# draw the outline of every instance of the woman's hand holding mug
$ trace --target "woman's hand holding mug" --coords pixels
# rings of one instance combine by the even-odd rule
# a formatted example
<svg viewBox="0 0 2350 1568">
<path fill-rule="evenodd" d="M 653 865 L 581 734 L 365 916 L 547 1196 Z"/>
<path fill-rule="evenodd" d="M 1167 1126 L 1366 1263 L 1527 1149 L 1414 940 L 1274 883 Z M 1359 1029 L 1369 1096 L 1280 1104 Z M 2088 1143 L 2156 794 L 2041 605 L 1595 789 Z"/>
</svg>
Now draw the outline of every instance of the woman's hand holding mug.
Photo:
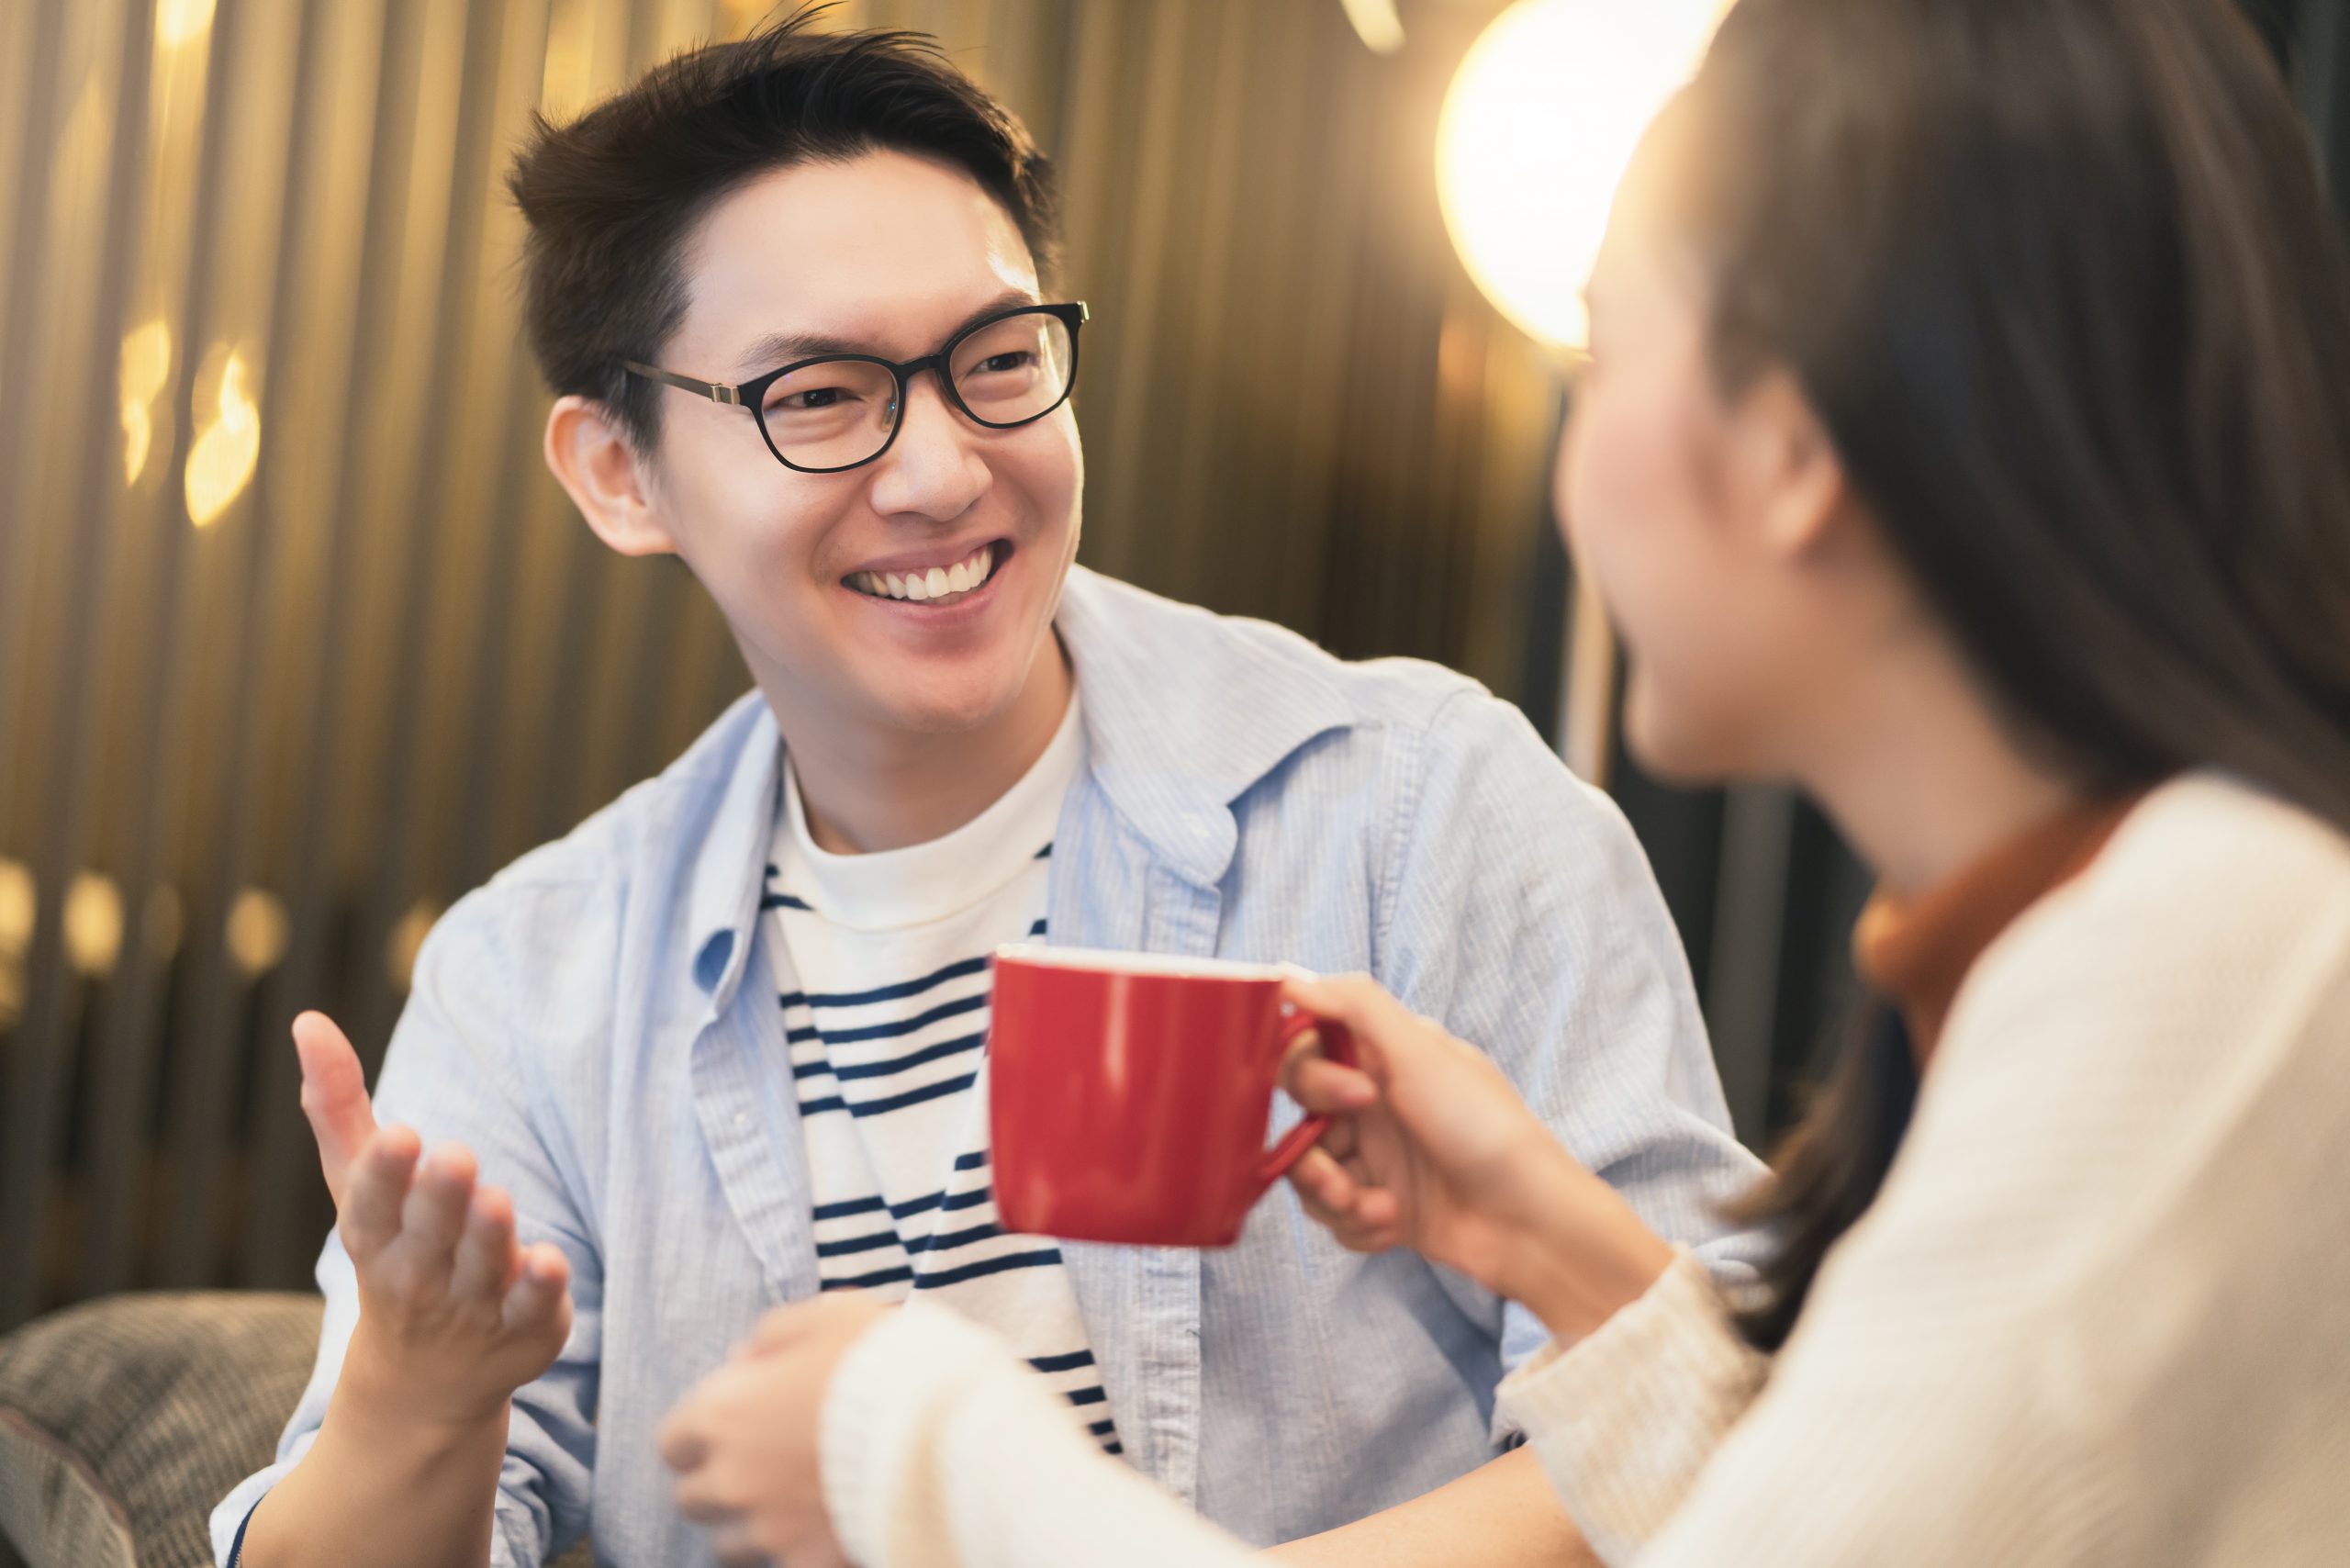
<svg viewBox="0 0 2350 1568">
<path fill-rule="evenodd" d="M 1369 1253 L 1405 1246 L 1531 1309 L 1561 1341 L 1583 1337 L 1645 1292 L 1673 1260 L 1673 1249 L 1651 1231 L 1615 1190 L 1583 1167 L 1528 1110 L 1500 1070 L 1484 1055 L 1408 1011 L 1369 978 L 1292 979 L 1283 991 L 1287 1002 L 1349 1027 L 1360 1065 L 1348 1068 L 1301 1047 L 1283 1065 L 1284 1087 L 1307 1112 L 1331 1118 L 1330 1130 L 1288 1174 L 1308 1213 L 1351 1249 Z"/>
</svg>

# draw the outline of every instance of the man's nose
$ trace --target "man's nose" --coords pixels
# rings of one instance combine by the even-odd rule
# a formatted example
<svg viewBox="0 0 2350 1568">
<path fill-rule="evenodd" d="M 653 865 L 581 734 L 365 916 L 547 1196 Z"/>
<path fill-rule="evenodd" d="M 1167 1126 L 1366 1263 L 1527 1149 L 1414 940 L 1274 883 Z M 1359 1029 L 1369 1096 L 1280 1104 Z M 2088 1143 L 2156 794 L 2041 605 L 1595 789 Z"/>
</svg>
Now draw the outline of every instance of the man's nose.
<svg viewBox="0 0 2350 1568">
<path fill-rule="evenodd" d="M 943 522 L 959 518 L 987 492 L 993 476 L 979 447 L 985 434 L 950 405 L 934 367 L 914 375 L 907 389 L 895 440 L 875 465 L 872 502 L 882 514 L 917 516 Z"/>
</svg>

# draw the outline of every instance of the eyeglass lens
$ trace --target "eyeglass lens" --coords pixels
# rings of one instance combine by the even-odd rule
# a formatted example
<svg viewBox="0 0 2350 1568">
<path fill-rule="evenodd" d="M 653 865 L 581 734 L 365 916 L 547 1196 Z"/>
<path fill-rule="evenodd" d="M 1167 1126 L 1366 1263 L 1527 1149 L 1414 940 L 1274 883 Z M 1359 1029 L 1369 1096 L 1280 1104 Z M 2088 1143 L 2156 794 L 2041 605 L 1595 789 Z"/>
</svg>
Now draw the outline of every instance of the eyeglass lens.
<svg viewBox="0 0 2350 1568">
<path fill-rule="evenodd" d="M 812 361 L 780 377 L 767 389 L 761 413 L 769 438 L 783 457 L 799 466 L 822 469 L 853 465 L 875 455 L 886 446 L 900 415 L 895 377 L 888 367 L 862 359 Z M 1002 427 L 1020 424 L 1046 413 L 1067 394 L 1075 359 L 1067 325 L 1056 316 L 1025 312 L 986 324 L 955 344 L 948 362 L 956 394 L 967 413 L 982 424 Z"/>
</svg>

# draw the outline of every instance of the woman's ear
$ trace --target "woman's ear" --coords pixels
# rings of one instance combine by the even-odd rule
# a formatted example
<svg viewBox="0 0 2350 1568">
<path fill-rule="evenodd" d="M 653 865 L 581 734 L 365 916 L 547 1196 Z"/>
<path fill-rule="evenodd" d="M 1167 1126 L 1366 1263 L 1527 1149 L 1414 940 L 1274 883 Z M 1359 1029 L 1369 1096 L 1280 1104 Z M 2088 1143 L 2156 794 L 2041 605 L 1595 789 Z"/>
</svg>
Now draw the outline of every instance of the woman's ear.
<svg viewBox="0 0 2350 1568">
<path fill-rule="evenodd" d="M 550 411 L 543 445 L 546 463 L 596 534 L 610 548 L 622 555 L 638 556 L 677 553 L 676 542 L 649 499 L 647 465 L 603 404 L 576 395 L 559 397 Z"/>
<path fill-rule="evenodd" d="M 1831 543 L 1849 510 L 1850 489 L 1842 461 L 1829 432 L 1792 375 L 1775 368 L 1762 375 L 1740 399 L 1733 418 L 1733 444 L 1740 482 L 1750 504 L 1745 510 L 1757 522 L 1756 543 L 1764 550 L 1785 560 L 1814 554 Z"/>
</svg>

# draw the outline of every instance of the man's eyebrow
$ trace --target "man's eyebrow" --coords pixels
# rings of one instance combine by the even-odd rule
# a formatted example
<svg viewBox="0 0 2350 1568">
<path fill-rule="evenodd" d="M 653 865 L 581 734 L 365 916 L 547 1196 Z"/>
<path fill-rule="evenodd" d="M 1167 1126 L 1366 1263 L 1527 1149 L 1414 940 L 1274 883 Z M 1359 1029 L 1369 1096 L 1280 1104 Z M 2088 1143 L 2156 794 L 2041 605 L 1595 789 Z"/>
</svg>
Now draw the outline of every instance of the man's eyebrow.
<svg viewBox="0 0 2350 1568">
<path fill-rule="evenodd" d="M 733 372 L 737 380 L 747 380 L 799 360 L 834 354 L 878 354 L 873 344 L 828 334 L 770 332 L 752 342 L 738 358 Z M 933 350 L 979 322 L 1000 312 L 1038 303 L 1035 295 L 1024 289 L 1007 289 L 964 317 Z"/>
</svg>

